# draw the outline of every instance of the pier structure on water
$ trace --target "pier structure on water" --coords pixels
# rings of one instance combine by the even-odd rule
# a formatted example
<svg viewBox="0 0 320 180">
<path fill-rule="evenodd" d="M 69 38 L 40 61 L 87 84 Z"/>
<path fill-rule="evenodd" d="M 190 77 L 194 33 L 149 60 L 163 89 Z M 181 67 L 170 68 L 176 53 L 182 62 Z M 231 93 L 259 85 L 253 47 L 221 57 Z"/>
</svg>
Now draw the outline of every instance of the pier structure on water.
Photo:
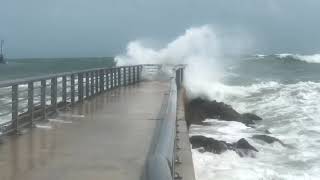
<svg viewBox="0 0 320 180">
<path fill-rule="evenodd" d="M 84 180 L 91 179 L 134 180 L 138 179 L 151 180 L 171 180 L 175 179 L 194 180 L 194 173 L 188 133 L 184 116 L 183 90 L 182 86 L 184 66 L 179 66 L 150 64 L 96 69 L 58 74 L 12 81 L 0 82 L 0 105 L 4 111 L 0 112 L 0 180 Z M 171 71 L 171 75 L 164 75 L 163 69 Z"/>
</svg>

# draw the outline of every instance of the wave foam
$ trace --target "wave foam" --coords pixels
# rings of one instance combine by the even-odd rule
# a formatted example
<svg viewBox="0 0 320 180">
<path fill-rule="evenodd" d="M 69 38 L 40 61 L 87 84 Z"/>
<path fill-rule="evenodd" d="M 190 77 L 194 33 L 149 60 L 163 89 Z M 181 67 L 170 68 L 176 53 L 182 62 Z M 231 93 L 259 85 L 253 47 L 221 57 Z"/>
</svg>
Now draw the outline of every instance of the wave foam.
<svg viewBox="0 0 320 180">
<path fill-rule="evenodd" d="M 293 58 L 293 59 L 302 61 L 310 63 L 320 63 L 320 54 L 306 55 L 295 54 L 291 54 L 287 53 L 288 54 L 278 54 L 276 55 L 280 58 Z"/>
<path fill-rule="evenodd" d="M 296 55 L 297 58 L 310 63 L 320 63 L 320 54 L 316 54 L 312 55 Z"/>
<path fill-rule="evenodd" d="M 200 153 L 196 150 L 192 150 L 197 179 L 201 180 L 214 179 L 293 179 L 319 179 L 319 168 L 320 158 L 318 158 L 318 151 L 320 148 L 320 122 L 318 121 L 320 117 L 320 83 L 312 82 L 299 82 L 295 84 L 283 84 L 271 81 L 247 86 L 229 86 L 236 91 L 241 90 L 246 96 L 236 96 L 226 94 L 224 101 L 233 106 L 234 108 L 243 112 L 254 112 L 263 117 L 263 121 L 259 123 L 255 129 L 249 128 L 238 122 L 233 122 L 213 120 L 207 120 L 212 126 L 191 126 L 190 131 L 191 136 L 198 134 L 230 142 L 234 142 L 241 138 L 247 138 L 249 142 L 259 150 L 256 158 L 240 158 L 232 151 L 218 155 L 210 153 Z M 250 138 L 253 134 L 262 134 L 267 129 L 272 132 L 272 136 L 277 137 L 294 148 L 286 148 L 277 143 L 269 145 Z"/>
<path fill-rule="evenodd" d="M 224 38 L 220 38 L 210 25 L 206 25 L 199 27 L 194 27 L 187 30 L 180 36 L 162 48 L 158 49 L 147 47 L 143 41 L 133 41 L 128 44 L 126 53 L 115 57 L 117 65 L 144 64 L 183 64 L 187 65 L 185 72 L 184 84 L 189 95 L 194 96 L 213 94 L 211 92 L 207 92 L 207 89 L 215 88 L 215 97 L 218 99 L 223 99 L 225 91 L 232 94 L 233 90 L 220 83 L 222 78 L 227 74 L 221 67 L 223 60 L 222 55 L 224 54 L 224 50 L 221 46 L 227 42 L 224 41 L 231 41 Z M 234 47 L 231 45 L 226 49 L 228 52 L 233 51 L 237 52 L 242 50 L 238 47 L 245 47 L 245 44 L 240 46 L 238 42 Z M 235 92 L 235 94 L 241 94 L 241 92 Z"/>
</svg>

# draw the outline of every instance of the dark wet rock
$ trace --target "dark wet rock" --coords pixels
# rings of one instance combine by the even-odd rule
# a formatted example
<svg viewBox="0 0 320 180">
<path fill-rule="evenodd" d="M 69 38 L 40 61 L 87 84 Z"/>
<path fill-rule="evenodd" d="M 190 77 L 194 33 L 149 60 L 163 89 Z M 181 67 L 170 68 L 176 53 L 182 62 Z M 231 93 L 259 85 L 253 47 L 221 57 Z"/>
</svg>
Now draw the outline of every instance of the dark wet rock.
<svg viewBox="0 0 320 180">
<path fill-rule="evenodd" d="M 254 155 L 253 151 L 258 152 L 259 152 L 256 148 L 249 144 L 249 142 L 243 138 L 241 138 L 238 142 L 234 143 L 235 150 L 241 158 L 242 157 L 248 156 L 253 157 L 255 157 L 255 153 Z"/>
<path fill-rule="evenodd" d="M 226 143 L 225 142 L 216 140 L 212 138 L 208 138 L 204 136 L 192 136 L 190 139 L 191 144 L 193 149 L 202 148 L 200 147 L 204 148 L 204 151 L 209 152 L 215 153 L 216 154 L 220 154 L 228 150 L 229 145 Z"/>
<path fill-rule="evenodd" d="M 279 139 L 268 135 L 253 135 L 252 138 L 256 139 L 261 140 L 269 144 L 271 144 L 275 142 L 277 142 L 281 144 L 283 146 L 288 146 Z"/>
<path fill-rule="evenodd" d="M 220 154 L 228 150 L 232 150 L 236 152 L 240 157 L 247 157 L 245 156 L 255 157 L 253 152 L 259 152 L 256 148 L 251 145 L 243 138 L 233 144 L 222 141 L 216 140 L 212 138 L 208 138 L 204 136 L 194 136 L 190 137 L 190 141 L 193 149 L 200 149 L 199 153 L 200 152 L 211 152 L 216 154 Z"/>
<path fill-rule="evenodd" d="M 206 119 L 217 119 L 229 121 L 237 121 L 242 123 L 246 125 L 250 125 L 254 124 L 256 120 L 261 120 L 263 119 L 256 115 L 255 114 L 249 113 L 240 114 L 229 105 L 226 104 L 222 102 L 212 101 L 207 100 L 200 98 L 196 98 L 186 103 L 186 118 L 188 127 L 192 124 L 202 124 L 202 122 Z"/>
<path fill-rule="evenodd" d="M 267 134 L 272 134 L 267 128 L 264 132 Z"/>
<path fill-rule="evenodd" d="M 258 150 L 256 148 L 249 144 L 249 143 L 246 139 L 242 138 L 241 138 L 238 142 L 234 143 L 234 147 L 238 149 L 245 149 L 252 150 L 258 152 Z"/>
<path fill-rule="evenodd" d="M 243 113 L 242 115 L 241 113 L 241 118 L 243 119 L 256 120 L 254 121 L 261 120 L 262 120 L 262 118 L 252 113 Z"/>
</svg>

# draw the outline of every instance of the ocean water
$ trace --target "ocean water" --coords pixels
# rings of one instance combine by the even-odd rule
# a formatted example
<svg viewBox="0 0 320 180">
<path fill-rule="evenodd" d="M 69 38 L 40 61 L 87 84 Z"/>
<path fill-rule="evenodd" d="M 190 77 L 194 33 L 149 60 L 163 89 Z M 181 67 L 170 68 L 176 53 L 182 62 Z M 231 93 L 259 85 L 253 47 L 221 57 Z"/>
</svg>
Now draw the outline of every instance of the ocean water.
<svg viewBox="0 0 320 180">
<path fill-rule="evenodd" d="M 48 58 L 26 59 L 8 59 L 8 64 L 0 64 L 0 81 L 8 80 L 13 79 L 22 78 L 35 76 L 52 74 L 64 72 L 77 71 L 86 69 L 97 68 L 108 67 L 114 65 L 114 61 L 112 57 L 103 57 L 99 58 Z"/>
<path fill-rule="evenodd" d="M 250 112 L 255 113 L 263 118 L 263 121 L 257 123 L 255 127 L 249 127 L 237 122 L 230 122 L 213 119 L 207 119 L 209 126 L 192 125 L 190 131 L 190 136 L 195 135 L 202 135 L 229 142 L 236 142 L 241 138 L 245 138 L 254 146 L 259 150 L 255 158 L 249 157 L 242 158 L 232 151 L 228 151 L 222 154 L 201 153 L 196 150 L 192 150 L 197 180 L 209 180 L 213 179 L 234 180 L 278 180 L 286 179 L 290 180 L 299 179 L 299 180 L 310 179 L 315 180 L 320 179 L 320 55 L 314 55 L 308 56 L 285 54 L 263 56 L 262 55 L 243 57 L 226 64 L 224 67 L 226 74 L 219 83 L 219 91 L 213 88 L 209 90 L 211 94 L 210 99 L 217 99 L 231 105 L 239 112 Z M 270 136 L 278 138 L 290 147 L 283 147 L 280 143 L 269 144 L 250 138 L 256 134 L 265 134 L 265 129 L 271 132 Z M 224 92 L 222 96 L 217 96 L 220 92 Z"/>
<path fill-rule="evenodd" d="M 204 126 L 198 125 L 192 125 L 190 129 L 190 135 L 202 135 L 231 143 L 245 137 L 249 142 L 259 150 L 255 158 L 247 157 L 241 158 L 232 150 L 219 155 L 210 153 L 201 153 L 196 150 L 192 150 L 196 176 L 198 180 L 310 180 L 320 180 L 320 55 L 279 54 L 271 55 L 244 55 L 250 47 L 241 35 L 225 36 L 221 37 L 219 32 L 209 25 L 204 25 L 197 27 L 191 27 L 171 41 L 161 47 L 153 47 L 141 40 L 129 42 L 127 46 L 127 52 L 116 57 L 118 65 L 153 63 L 168 64 L 186 64 L 184 82 L 188 98 L 201 97 L 226 103 L 232 105 L 238 112 L 253 112 L 265 119 L 257 123 L 255 127 L 247 127 L 241 123 L 230 121 L 223 121 L 215 119 L 206 119 L 208 125 Z M 269 144 L 250 138 L 256 134 L 264 134 L 267 129 L 272 136 L 282 140 L 289 147 L 283 147 L 280 143 Z"/>
<path fill-rule="evenodd" d="M 57 73 L 77 71 L 88 69 L 110 67 L 115 65 L 114 59 L 110 57 L 104 58 L 72 58 L 38 59 L 9 59 L 7 64 L 0 64 L 0 81 L 7 81 L 14 80 L 22 78 L 33 77 L 44 75 L 56 74 Z M 9 113 L 11 110 L 11 88 L 0 88 L 0 124 L 11 120 L 11 114 Z M 19 88 L 19 99 L 20 103 L 19 105 L 20 113 L 27 111 L 27 85 L 20 85 Z M 37 94 L 40 94 L 40 89 L 36 87 L 40 87 L 40 81 L 35 84 L 35 96 L 34 103 L 36 104 L 40 102 L 40 100 Z M 50 82 L 47 82 L 47 94 L 48 98 L 47 103 L 50 104 Z M 58 86 L 62 86 L 62 79 L 58 77 Z M 61 91 L 58 91 L 59 98 L 61 99 Z M 71 84 L 67 84 L 68 86 Z"/>
</svg>

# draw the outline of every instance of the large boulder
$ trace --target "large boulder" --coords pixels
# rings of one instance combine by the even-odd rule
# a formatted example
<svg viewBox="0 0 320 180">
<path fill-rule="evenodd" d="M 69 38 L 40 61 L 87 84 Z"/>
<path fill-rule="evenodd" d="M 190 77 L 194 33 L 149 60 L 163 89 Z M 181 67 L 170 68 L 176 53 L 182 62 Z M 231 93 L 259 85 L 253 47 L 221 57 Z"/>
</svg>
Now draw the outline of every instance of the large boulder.
<svg viewBox="0 0 320 180">
<path fill-rule="evenodd" d="M 217 119 L 229 121 L 236 121 L 246 124 L 244 125 L 249 125 L 254 124 L 256 120 L 261 120 L 263 119 L 256 115 L 255 114 L 249 113 L 240 114 L 229 105 L 226 104 L 222 102 L 212 101 L 207 100 L 200 98 L 196 98 L 189 101 L 187 102 L 185 107 L 186 115 L 186 119 L 188 127 L 192 124 L 202 124 L 202 122 L 206 119 Z"/>
<path fill-rule="evenodd" d="M 189 138 L 192 145 L 192 148 L 195 149 L 200 148 L 204 148 L 204 151 L 211 152 L 216 154 L 220 154 L 226 151 L 226 150 L 230 149 L 230 145 L 226 143 L 223 141 L 219 141 L 212 138 L 208 138 L 204 136 L 193 136 Z"/>
<path fill-rule="evenodd" d="M 196 135 L 198 136 L 194 136 L 190 137 L 190 142 L 192 145 L 192 149 L 197 149 L 202 148 L 202 151 L 209 152 L 216 154 L 220 154 L 228 150 L 230 150 L 235 151 L 240 157 L 251 156 L 249 157 L 254 157 L 254 153 L 259 151 L 256 148 L 251 145 L 243 138 L 236 142 L 231 144 L 224 141 L 214 140 L 216 139 L 205 137 L 206 136 Z"/>
</svg>

